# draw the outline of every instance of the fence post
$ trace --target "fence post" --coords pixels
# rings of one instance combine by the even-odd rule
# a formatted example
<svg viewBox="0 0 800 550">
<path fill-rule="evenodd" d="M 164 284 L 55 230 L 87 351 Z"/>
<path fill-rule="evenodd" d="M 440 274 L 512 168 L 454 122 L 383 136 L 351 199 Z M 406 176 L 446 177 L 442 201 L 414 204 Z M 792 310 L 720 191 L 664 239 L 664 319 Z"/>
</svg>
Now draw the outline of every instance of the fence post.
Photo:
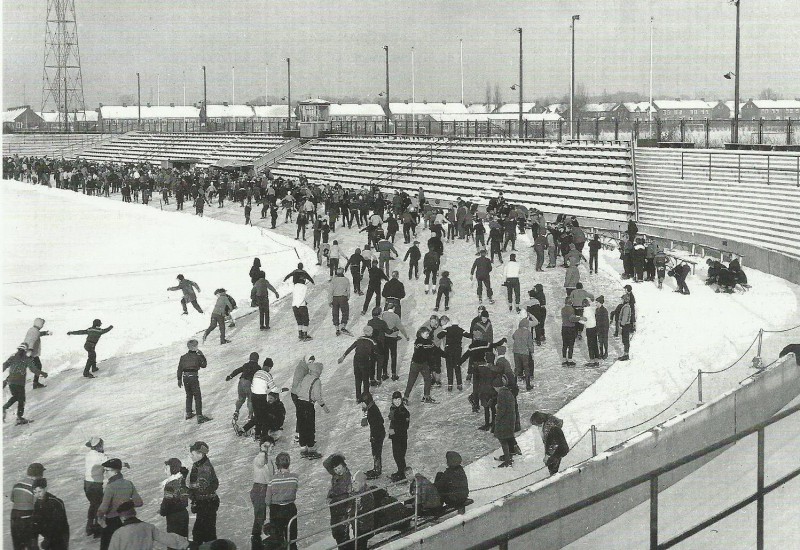
<svg viewBox="0 0 800 550">
<path fill-rule="evenodd" d="M 786 145 L 791 145 L 792 143 L 792 120 L 790 116 L 787 120 L 787 128 L 786 141 Z"/>
<path fill-rule="evenodd" d="M 660 118 L 656 118 L 656 133 L 655 140 L 656 138 L 656 143 L 660 142 L 661 132 L 661 122 Z"/>
<path fill-rule="evenodd" d="M 619 119 L 615 117 L 614 120 L 614 139 L 615 141 L 619 140 Z"/>
<path fill-rule="evenodd" d="M 703 404 L 703 396 L 702 377 L 703 372 L 699 368 L 697 377 L 698 383 L 698 406 Z"/>
<path fill-rule="evenodd" d="M 658 477 L 656 476 L 650 479 L 650 550 L 656 550 L 658 547 Z"/>
<path fill-rule="evenodd" d="M 685 119 L 681 118 L 680 121 L 679 125 L 681 138 L 680 140 L 683 144 L 685 141 Z"/>
<path fill-rule="evenodd" d="M 758 342 L 757 355 L 753 358 L 752 363 L 753 368 L 760 369 L 764 368 L 763 361 L 761 356 L 764 330 L 760 328 L 758 338 Z"/>
<path fill-rule="evenodd" d="M 358 517 L 358 506 L 360 501 L 360 497 L 356 497 L 354 503 L 354 515 L 353 528 L 354 534 L 353 541 L 357 548 L 358 532 L 358 525 L 357 521 Z"/>
<path fill-rule="evenodd" d="M 758 144 L 763 144 L 763 117 L 760 117 L 758 123 L 758 129 L 757 133 L 758 139 Z"/>
<path fill-rule="evenodd" d="M 596 456 L 597 454 L 597 430 L 596 425 L 592 425 L 591 428 L 591 432 L 592 452 L 592 456 Z"/>
<path fill-rule="evenodd" d="M 757 487 L 757 515 L 756 519 L 757 527 L 756 539 L 757 545 L 757 550 L 763 550 L 764 546 L 764 482 L 765 448 L 765 430 L 762 428 L 757 431 L 758 437 L 758 452 Z"/>
<path fill-rule="evenodd" d="M 600 120 L 598 116 L 595 120 L 595 140 L 599 142 L 600 124 Z"/>
<path fill-rule="evenodd" d="M 414 531 L 416 532 L 418 529 L 419 505 L 419 487 L 415 487 L 414 504 Z"/>
</svg>

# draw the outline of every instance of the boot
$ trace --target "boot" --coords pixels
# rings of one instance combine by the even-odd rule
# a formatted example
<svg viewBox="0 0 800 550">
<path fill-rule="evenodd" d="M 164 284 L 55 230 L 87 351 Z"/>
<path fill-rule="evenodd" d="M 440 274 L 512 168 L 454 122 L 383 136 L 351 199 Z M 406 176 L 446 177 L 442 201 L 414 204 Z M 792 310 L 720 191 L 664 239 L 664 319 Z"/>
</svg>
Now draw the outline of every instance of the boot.
<svg viewBox="0 0 800 550">
<path fill-rule="evenodd" d="M 200 424 L 204 423 L 208 421 L 212 420 L 212 418 L 201 414 L 200 413 L 197 417 L 197 423 Z"/>
</svg>

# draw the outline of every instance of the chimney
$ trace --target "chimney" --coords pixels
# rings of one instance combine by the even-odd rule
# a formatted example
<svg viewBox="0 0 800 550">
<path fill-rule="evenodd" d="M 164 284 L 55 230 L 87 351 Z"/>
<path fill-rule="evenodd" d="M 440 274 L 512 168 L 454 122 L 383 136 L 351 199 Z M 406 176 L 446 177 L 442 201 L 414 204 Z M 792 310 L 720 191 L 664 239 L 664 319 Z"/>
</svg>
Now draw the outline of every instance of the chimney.
<svg viewBox="0 0 800 550">
<path fill-rule="evenodd" d="M 446 105 L 447 103 L 444 99 L 442 102 L 443 105 Z"/>
<path fill-rule="evenodd" d="M 704 97 L 699 98 L 701 99 L 701 101 L 705 102 L 706 101 Z"/>
<path fill-rule="evenodd" d="M 225 107 L 229 106 L 229 104 L 226 100 L 224 103 L 223 101 L 223 106 L 225 106 Z"/>
<path fill-rule="evenodd" d="M 99 103 L 99 107 L 102 108 L 103 107 L 103 103 Z"/>
<path fill-rule="evenodd" d="M 149 101 L 146 105 L 149 109 L 151 106 L 151 102 L 150 104 Z"/>
<path fill-rule="evenodd" d="M 423 100 L 423 104 L 427 105 L 428 101 L 427 103 L 427 100 Z"/>
<path fill-rule="evenodd" d="M 123 102 L 122 107 L 126 107 L 128 106 L 126 102 Z"/>
<path fill-rule="evenodd" d="M 405 104 L 409 104 L 409 101 L 407 100 L 404 101 Z"/>
<path fill-rule="evenodd" d="M 171 102 L 169 106 L 172 108 L 176 107 L 175 106 L 174 102 Z"/>
</svg>

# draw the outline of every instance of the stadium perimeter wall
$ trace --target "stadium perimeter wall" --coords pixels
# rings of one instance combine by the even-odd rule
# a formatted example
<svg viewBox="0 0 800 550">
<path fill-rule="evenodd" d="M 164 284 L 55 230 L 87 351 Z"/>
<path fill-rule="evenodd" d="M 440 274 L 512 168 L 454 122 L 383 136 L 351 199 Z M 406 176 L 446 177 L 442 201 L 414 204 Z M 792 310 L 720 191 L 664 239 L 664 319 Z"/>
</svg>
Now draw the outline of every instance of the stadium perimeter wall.
<svg viewBox="0 0 800 550">
<path fill-rule="evenodd" d="M 512 529 L 672 462 L 720 440 L 745 430 L 777 413 L 800 393 L 800 370 L 791 354 L 764 371 L 755 374 L 735 389 L 709 403 L 674 417 L 625 442 L 572 467 L 553 477 L 494 502 L 467 512 L 435 527 L 389 544 L 387 548 L 449 549 L 468 548 L 478 542 L 507 532 Z M 560 519 L 546 526 L 510 542 L 509 549 L 535 548 L 544 550 L 562 548 L 649 498 L 649 484 L 645 483 L 622 494 Z M 724 451 L 718 451 L 659 478 L 659 491 L 665 489 Z"/>
</svg>

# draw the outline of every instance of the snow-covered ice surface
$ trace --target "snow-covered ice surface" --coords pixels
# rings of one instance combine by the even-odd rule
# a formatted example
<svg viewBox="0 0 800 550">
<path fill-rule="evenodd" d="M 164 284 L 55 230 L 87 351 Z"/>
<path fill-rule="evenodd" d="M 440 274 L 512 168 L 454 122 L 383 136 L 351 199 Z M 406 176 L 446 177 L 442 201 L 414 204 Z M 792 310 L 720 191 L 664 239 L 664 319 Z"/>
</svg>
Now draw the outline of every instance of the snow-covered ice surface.
<svg viewBox="0 0 800 550">
<path fill-rule="evenodd" d="M 4 425 L 4 483 L 8 488 L 32 461 L 45 462 L 52 492 L 66 500 L 76 548 L 89 542 L 82 536 L 86 505 L 81 482 L 84 442 L 95 434 L 105 438 L 108 453 L 133 463 L 127 474 L 146 501 L 140 517 L 164 526 L 157 514 L 164 460 L 175 456 L 188 463 L 188 445 L 199 438 L 207 442 L 221 483 L 218 534 L 247 547 L 252 516 L 248 493 L 252 482 L 250 463 L 257 450 L 254 442 L 234 437 L 228 424 L 237 389 L 223 377 L 255 351 L 274 358 L 277 383 L 289 386 L 295 362 L 312 353 L 325 364 L 322 380 L 332 414 L 317 413 L 318 448 L 324 453 L 343 451 L 352 471 L 371 469 L 368 429 L 360 427 L 361 413 L 355 402 L 351 361 L 335 362 L 352 340 L 334 336 L 327 299 L 327 275 L 320 270 L 308 297 L 313 341 L 299 344 L 290 305 L 285 299 L 272 306 L 272 331 L 259 332 L 256 316 L 250 315 L 248 271 L 254 256 L 260 256 L 273 284 L 295 266 L 296 248 L 308 267 L 314 254 L 294 239 L 294 225 L 280 223 L 274 233 L 244 226 L 241 206 L 207 207 L 205 220 L 188 211 L 176 216 L 173 206 L 122 204 L 119 195 L 106 199 L 4 181 L 3 193 L 4 262 L 3 348 L 10 354 L 35 316 L 43 316 L 54 335 L 43 339 L 43 364 L 50 372 L 67 369 L 48 380 L 48 389 L 29 391 L 27 416 L 36 422 L 26 428 Z M 636 285 L 638 328 L 632 344 L 632 361 L 614 364 L 621 343 L 612 339 L 608 361 L 599 369 L 561 368 L 559 314 L 564 274 L 561 268 L 534 273 L 529 238 L 519 239 L 523 294 L 541 281 L 548 297 L 547 344 L 537 349 L 535 388 L 519 397 L 524 429 L 532 410 L 560 411 L 568 441 L 575 442 L 593 423 L 606 430 L 631 425 L 666 407 L 691 382 L 698 369 L 722 368 L 742 354 L 760 328 L 782 328 L 797 323 L 798 288 L 779 279 L 748 270 L 753 291 L 739 295 L 714 294 L 695 277 L 689 279 L 692 296 L 673 294 L 670 279 L 662 292 L 649 283 Z M 475 430 L 484 417 L 471 414 L 465 392 L 433 390 L 439 405 L 420 405 L 421 380 L 412 394 L 408 462 L 431 478 L 444 466 L 444 451 L 457 449 L 464 458 L 476 502 L 467 512 L 541 478 L 541 439 L 535 430 L 517 436 L 524 453 L 511 469 L 498 470 L 490 453 L 499 446 L 491 434 Z M 183 391 L 176 387 L 175 370 L 186 339 L 207 325 L 208 315 L 180 316 L 180 292 L 166 293 L 180 271 L 201 286 L 200 303 L 207 310 L 214 289 L 223 285 L 240 303 L 238 327 L 229 330 L 233 343 L 221 348 L 214 334 L 203 348 L 210 366 L 201 376 L 205 412 L 215 420 L 202 426 L 183 420 Z M 468 275 L 475 246 L 460 241 L 446 246 L 443 268 L 450 271 L 456 290 L 448 315 L 465 328 L 476 313 L 477 299 Z M 320 462 L 303 461 L 289 441 L 294 423 L 294 409 L 287 401 L 286 437 L 279 443 L 279 450 L 289 450 L 301 483 L 298 501 L 301 512 L 322 507 L 330 480 Z M 65 337 L 65 331 L 87 327 L 95 316 L 116 327 L 98 345 L 99 379 L 85 382 L 80 376 L 83 337 Z M 610 310 L 618 303 L 622 285 L 615 252 L 601 253 L 600 276 L 580 271 L 588 291 L 605 295 Z M 397 261 L 408 296 L 403 303 L 403 320 L 411 333 L 431 316 L 434 298 L 424 294 L 423 283 L 407 280 L 403 264 Z M 519 317 L 507 309 L 497 267 L 493 279 L 498 304 L 489 306 L 497 338 L 512 334 Z M 385 417 L 391 391 L 404 388 L 411 352 L 409 343 L 400 341 L 398 365 L 401 380 L 373 390 Z M 720 394 L 751 372 L 742 362 L 724 374 L 703 378 L 706 395 Z M 353 228 L 332 233 L 348 255 L 366 239 Z M 327 514 L 320 512 L 300 519 L 300 534 L 326 527 Z M 351 298 L 351 331 L 359 335 L 366 321 L 359 313 L 363 298 Z M 774 356 L 782 343 L 798 334 L 765 336 L 764 357 Z M 600 435 L 599 448 L 607 448 L 640 430 Z M 566 458 L 564 467 L 588 456 L 587 437 Z M 388 439 L 383 452 L 384 475 L 395 471 Z M 689 408 L 696 399 L 691 389 L 671 410 Z M 22 284 L 18 281 L 59 279 L 104 274 L 87 279 Z M 585 343 L 577 343 L 577 364 L 587 360 Z M 254 223 L 262 228 L 269 227 L 254 208 Z M 113 275 L 144 269 L 159 269 L 141 275 Z M 397 246 L 401 259 L 407 248 L 400 237 Z M 25 249 L 40 253 L 26 261 Z M 424 247 L 428 233 L 417 234 Z"/>
</svg>

